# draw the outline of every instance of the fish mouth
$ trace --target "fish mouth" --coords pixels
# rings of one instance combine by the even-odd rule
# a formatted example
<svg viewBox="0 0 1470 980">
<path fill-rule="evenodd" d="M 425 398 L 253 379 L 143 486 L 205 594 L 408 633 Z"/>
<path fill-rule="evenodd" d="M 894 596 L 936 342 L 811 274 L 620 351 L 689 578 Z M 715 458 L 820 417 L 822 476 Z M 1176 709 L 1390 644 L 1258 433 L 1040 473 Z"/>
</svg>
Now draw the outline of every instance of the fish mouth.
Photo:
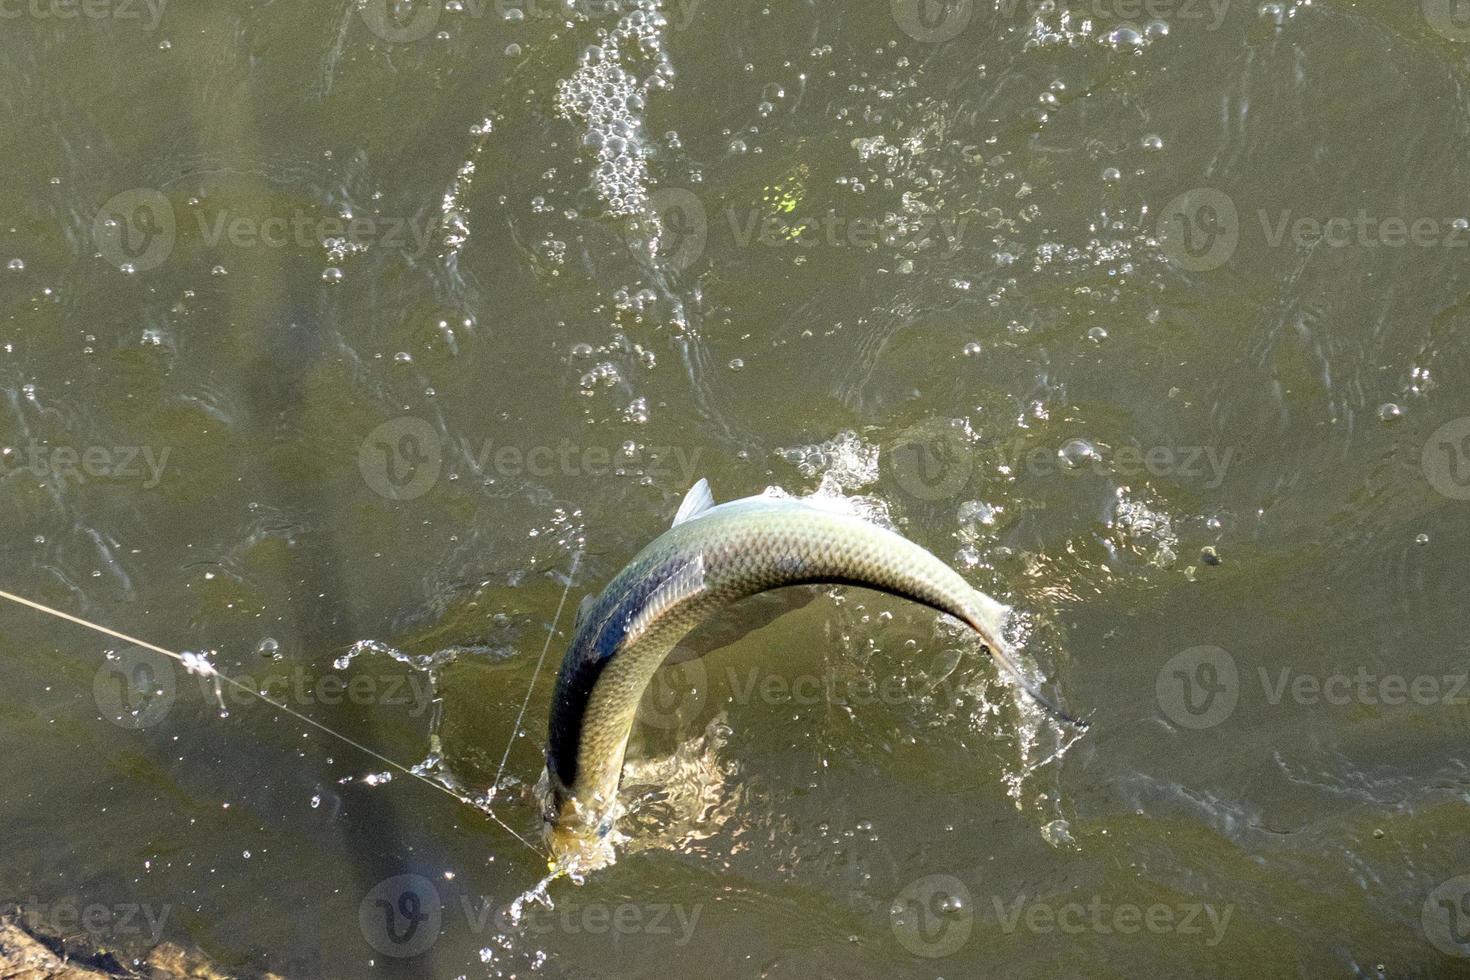
<svg viewBox="0 0 1470 980">
<path fill-rule="evenodd" d="M 549 850 L 551 868 L 575 875 L 608 866 L 616 862 L 615 845 L 620 838 L 613 830 L 620 809 L 615 801 L 604 807 L 589 806 L 573 795 L 550 770 L 546 768 L 537 784 L 536 793 L 541 808 L 543 840 Z"/>
</svg>

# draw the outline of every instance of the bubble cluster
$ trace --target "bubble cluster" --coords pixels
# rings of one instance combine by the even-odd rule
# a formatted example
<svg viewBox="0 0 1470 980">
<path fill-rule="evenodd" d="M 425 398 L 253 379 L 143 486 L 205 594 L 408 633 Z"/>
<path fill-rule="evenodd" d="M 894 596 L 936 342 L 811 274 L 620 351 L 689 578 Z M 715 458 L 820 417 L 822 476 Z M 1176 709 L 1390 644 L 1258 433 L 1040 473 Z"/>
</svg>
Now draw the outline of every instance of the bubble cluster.
<svg viewBox="0 0 1470 980">
<path fill-rule="evenodd" d="M 557 112 L 583 125 L 582 146 L 597 156 L 592 181 L 611 216 L 642 214 L 647 204 L 649 147 L 642 136 L 643 114 L 650 91 L 667 88 L 675 74 L 663 40 L 668 21 L 660 9 L 660 0 L 634 0 L 633 7 L 611 30 L 599 30 L 596 43 L 585 49 L 576 72 L 558 83 Z"/>
</svg>

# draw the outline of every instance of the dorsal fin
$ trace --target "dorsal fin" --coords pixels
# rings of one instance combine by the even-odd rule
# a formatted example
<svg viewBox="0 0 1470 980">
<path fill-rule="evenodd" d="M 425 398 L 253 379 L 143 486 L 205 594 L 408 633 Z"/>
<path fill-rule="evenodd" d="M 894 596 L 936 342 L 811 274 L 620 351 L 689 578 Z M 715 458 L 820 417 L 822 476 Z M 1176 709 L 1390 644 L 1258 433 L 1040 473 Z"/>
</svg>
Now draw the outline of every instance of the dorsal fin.
<svg viewBox="0 0 1470 980">
<path fill-rule="evenodd" d="M 583 599 L 579 605 L 574 621 L 573 630 L 574 633 L 578 632 L 581 626 L 595 604 L 597 597 L 595 593 L 589 593 Z"/>
<path fill-rule="evenodd" d="M 711 490 L 706 479 L 702 478 L 693 485 L 684 498 L 673 520 L 672 526 L 677 526 L 700 515 L 715 506 Z"/>
</svg>

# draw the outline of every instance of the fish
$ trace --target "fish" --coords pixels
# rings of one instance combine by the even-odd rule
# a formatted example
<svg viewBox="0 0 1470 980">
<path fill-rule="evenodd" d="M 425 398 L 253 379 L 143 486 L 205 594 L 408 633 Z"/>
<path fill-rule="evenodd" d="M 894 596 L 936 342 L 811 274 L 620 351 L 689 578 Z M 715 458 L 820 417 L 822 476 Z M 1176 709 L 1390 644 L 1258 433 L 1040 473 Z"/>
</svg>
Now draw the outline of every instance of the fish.
<svg viewBox="0 0 1470 980">
<path fill-rule="evenodd" d="M 768 493 L 715 505 L 708 482 L 702 478 L 688 491 L 670 527 L 635 556 L 598 595 L 590 595 L 581 603 L 556 681 L 549 717 L 544 770 L 537 787 L 546 842 L 555 867 L 592 870 L 615 861 L 613 828 L 620 811 L 618 794 L 624 757 L 639 703 L 656 670 L 695 628 L 740 601 L 799 585 L 851 585 L 899 596 L 956 618 L 974 631 L 1003 671 L 1046 711 L 1080 731 L 1087 725 L 1057 707 L 1021 672 L 1002 634 L 1010 608 L 976 589 L 946 563 L 903 536 L 857 515 L 839 498 L 799 498 Z"/>
</svg>

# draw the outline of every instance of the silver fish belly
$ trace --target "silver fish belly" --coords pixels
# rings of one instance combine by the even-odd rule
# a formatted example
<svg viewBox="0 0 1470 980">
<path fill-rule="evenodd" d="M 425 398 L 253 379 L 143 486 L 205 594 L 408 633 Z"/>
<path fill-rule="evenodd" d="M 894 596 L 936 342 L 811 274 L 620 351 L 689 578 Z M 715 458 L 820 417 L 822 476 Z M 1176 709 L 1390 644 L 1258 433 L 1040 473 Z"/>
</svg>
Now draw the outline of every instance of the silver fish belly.
<svg viewBox="0 0 1470 980">
<path fill-rule="evenodd" d="M 657 668 L 686 634 L 728 605 L 769 590 L 804 584 L 847 584 L 895 594 L 955 617 L 974 630 L 1001 666 L 1044 708 L 1073 725 L 1082 725 L 1052 706 L 1022 675 L 1000 637 L 1007 608 L 970 586 L 957 572 L 926 550 L 895 533 L 849 513 L 797 499 L 763 496 L 714 505 L 703 479 L 688 494 L 672 527 L 640 552 L 597 597 L 583 602 L 554 690 L 541 792 L 547 835 L 553 851 L 586 867 L 612 861 L 608 833 L 617 814 L 617 795 L 624 755 L 638 705 Z"/>
</svg>

